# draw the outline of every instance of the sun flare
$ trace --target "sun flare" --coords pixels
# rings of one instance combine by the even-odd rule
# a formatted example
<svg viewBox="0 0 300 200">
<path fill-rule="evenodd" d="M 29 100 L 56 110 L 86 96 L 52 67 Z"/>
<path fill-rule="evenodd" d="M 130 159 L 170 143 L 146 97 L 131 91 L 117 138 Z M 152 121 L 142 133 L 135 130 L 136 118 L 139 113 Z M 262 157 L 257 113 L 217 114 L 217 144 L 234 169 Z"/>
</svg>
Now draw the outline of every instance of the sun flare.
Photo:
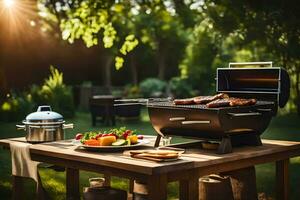
<svg viewBox="0 0 300 200">
<path fill-rule="evenodd" d="M 12 8 L 15 4 L 15 0 L 3 0 L 3 3 L 6 8 Z"/>
</svg>

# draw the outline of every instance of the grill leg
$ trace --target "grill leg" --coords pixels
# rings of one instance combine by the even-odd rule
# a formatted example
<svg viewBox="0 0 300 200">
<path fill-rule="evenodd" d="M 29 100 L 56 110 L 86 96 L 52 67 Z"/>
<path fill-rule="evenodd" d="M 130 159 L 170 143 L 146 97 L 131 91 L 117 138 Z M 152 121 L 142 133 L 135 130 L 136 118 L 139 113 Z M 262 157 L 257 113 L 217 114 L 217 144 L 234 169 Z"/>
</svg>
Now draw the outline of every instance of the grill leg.
<svg viewBox="0 0 300 200">
<path fill-rule="evenodd" d="M 247 141 L 249 141 L 249 145 L 257 146 L 261 146 L 262 144 L 262 142 L 260 136 L 255 134 L 255 135 L 249 138 L 252 138 Z"/>
<path fill-rule="evenodd" d="M 232 151 L 232 149 L 231 138 L 228 136 L 224 137 L 223 137 L 219 146 L 218 149 L 217 153 L 220 154 L 224 154 L 233 152 Z"/>
<path fill-rule="evenodd" d="M 161 135 L 158 134 L 156 138 L 156 140 L 154 146 L 155 147 L 159 147 L 160 142 L 161 138 Z"/>
<path fill-rule="evenodd" d="M 236 135 L 232 135 L 230 138 L 231 138 L 232 145 L 235 146 L 247 145 L 252 146 L 261 146 L 262 144 L 259 134 L 254 133 L 256 132 L 250 132 L 252 133 Z"/>
</svg>

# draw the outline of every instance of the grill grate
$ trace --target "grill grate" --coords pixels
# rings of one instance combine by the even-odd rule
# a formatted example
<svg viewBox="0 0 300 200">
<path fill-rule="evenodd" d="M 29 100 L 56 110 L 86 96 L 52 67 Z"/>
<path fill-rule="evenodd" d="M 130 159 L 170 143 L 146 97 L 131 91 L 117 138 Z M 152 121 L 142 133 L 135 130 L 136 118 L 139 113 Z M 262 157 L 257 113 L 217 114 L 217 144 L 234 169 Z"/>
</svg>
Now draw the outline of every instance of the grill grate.
<svg viewBox="0 0 300 200">
<path fill-rule="evenodd" d="M 174 102 L 153 102 L 146 105 L 149 107 L 156 107 L 173 108 L 178 108 L 195 109 L 220 109 L 233 108 L 231 107 L 226 107 L 212 108 L 208 108 L 205 104 L 189 105 L 176 105 L 172 103 Z M 274 105 L 274 102 L 266 101 L 256 101 L 258 102 L 254 105 L 250 106 L 242 106 L 245 107 L 261 106 L 268 105 Z"/>
</svg>

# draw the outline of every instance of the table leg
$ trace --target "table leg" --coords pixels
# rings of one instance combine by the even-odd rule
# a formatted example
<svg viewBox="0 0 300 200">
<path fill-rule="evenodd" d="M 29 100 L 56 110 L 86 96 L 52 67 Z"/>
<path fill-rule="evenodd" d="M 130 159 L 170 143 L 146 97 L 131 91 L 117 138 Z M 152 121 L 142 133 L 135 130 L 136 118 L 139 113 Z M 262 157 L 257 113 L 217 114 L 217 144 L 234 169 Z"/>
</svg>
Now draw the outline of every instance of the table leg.
<svg viewBox="0 0 300 200">
<path fill-rule="evenodd" d="M 107 174 L 104 174 L 105 182 L 104 181 L 104 186 L 111 186 L 111 176 Z"/>
<path fill-rule="evenodd" d="M 134 179 L 130 178 L 129 181 L 129 193 L 133 194 L 134 188 Z"/>
<path fill-rule="evenodd" d="M 13 200 L 17 200 L 22 199 L 23 191 L 23 178 L 18 176 L 12 176 L 12 198 Z"/>
<path fill-rule="evenodd" d="M 180 196 L 180 200 L 198 200 L 199 198 L 199 178 L 197 174 L 193 171 L 191 171 L 188 177 L 188 179 L 180 180 L 179 182 Z"/>
<path fill-rule="evenodd" d="M 69 200 L 80 200 L 79 182 L 79 171 L 78 169 L 66 168 L 66 199 Z"/>
<path fill-rule="evenodd" d="M 39 172 L 38 175 L 38 179 L 36 192 L 37 194 L 37 199 L 41 200 L 45 200 L 50 199 L 50 198 L 47 193 L 43 186 L 41 178 Z"/>
<path fill-rule="evenodd" d="M 151 200 L 166 200 L 167 198 L 167 176 L 165 175 L 151 175 L 153 176 L 149 176 L 147 183 L 148 189 L 148 199 Z"/>
<path fill-rule="evenodd" d="M 288 169 L 289 163 L 289 159 L 284 159 L 286 160 L 281 160 L 276 162 L 276 189 L 277 193 L 276 196 L 277 197 L 276 199 L 284 200 L 288 200 L 289 198 L 289 173 Z"/>
</svg>

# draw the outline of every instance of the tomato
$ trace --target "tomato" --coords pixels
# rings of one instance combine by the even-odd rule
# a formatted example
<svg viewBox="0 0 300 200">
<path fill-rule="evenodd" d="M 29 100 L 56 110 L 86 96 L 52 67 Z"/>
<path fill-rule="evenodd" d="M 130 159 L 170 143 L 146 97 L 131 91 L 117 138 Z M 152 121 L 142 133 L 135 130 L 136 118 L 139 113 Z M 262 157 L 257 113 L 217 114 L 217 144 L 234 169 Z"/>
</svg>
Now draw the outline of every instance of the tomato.
<svg viewBox="0 0 300 200">
<path fill-rule="evenodd" d="M 100 133 L 98 134 L 97 135 L 95 138 L 97 140 L 103 136 L 104 135 Z"/>
<path fill-rule="evenodd" d="M 132 134 L 132 131 L 130 130 L 125 130 L 127 131 L 123 132 L 122 137 L 126 140 L 128 136 Z"/>
<path fill-rule="evenodd" d="M 138 135 L 137 138 L 139 139 L 143 139 L 143 135 Z"/>
<path fill-rule="evenodd" d="M 81 140 L 83 136 L 83 134 L 79 133 L 77 135 L 76 133 L 75 140 Z"/>
</svg>

